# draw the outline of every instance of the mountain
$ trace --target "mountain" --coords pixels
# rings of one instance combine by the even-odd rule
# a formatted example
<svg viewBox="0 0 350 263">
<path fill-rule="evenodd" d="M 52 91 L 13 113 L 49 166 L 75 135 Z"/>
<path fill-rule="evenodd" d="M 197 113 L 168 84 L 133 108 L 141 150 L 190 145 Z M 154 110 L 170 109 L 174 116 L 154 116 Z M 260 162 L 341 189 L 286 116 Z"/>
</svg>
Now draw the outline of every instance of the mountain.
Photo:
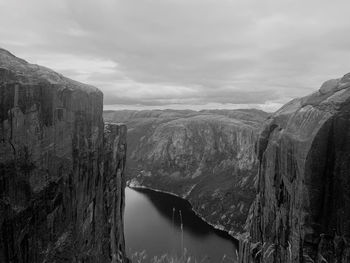
<svg viewBox="0 0 350 263">
<path fill-rule="evenodd" d="M 251 204 L 255 196 L 254 179 L 257 173 L 258 164 L 255 152 L 255 145 L 259 131 L 268 114 L 257 110 L 207 110 L 198 112 L 187 110 L 160 110 L 126 111 L 104 111 L 104 120 L 127 123 L 128 129 L 128 146 L 126 174 L 130 185 L 134 187 L 145 187 L 172 193 L 187 199 L 191 204 L 195 212 L 217 228 L 225 230 L 236 236 L 243 232 L 243 227 Z"/>
<path fill-rule="evenodd" d="M 126 141 L 126 127 L 122 125 L 104 124 L 102 115 L 103 103 L 103 94 L 96 88 L 69 79 L 46 68 L 30 64 L 0 48 L 0 262 L 116 262 L 118 258 L 126 262 L 123 229 L 124 190 L 125 184 L 124 176 Z"/>
<path fill-rule="evenodd" d="M 287 104 L 270 117 L 259 137 L 258 152 L 259 165 L 258 194 L 250 210 L 246 228 L 247 233 L 240 245 L 240 262 L 318 262 L 350 262 L 350 105 L 350 73 L 341 78 L 325 82 L 318 91 L 306 97 L 293 100 Z"/>
</svg>

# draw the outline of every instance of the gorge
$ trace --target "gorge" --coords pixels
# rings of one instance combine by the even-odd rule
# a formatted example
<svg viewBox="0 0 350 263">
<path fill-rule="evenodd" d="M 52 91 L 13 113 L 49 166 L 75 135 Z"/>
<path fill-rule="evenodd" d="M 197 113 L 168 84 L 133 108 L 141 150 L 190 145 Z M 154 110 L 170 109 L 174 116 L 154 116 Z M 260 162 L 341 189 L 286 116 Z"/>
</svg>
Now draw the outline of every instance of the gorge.
<svg viewBox="0 0 350 263">
<path fill-rule="evenodd" d="M 97 88 L 71 80 L 47 68 L 31 64 L 0 48 L 0 262 L 77 262 L 130 262 L 125 249 L 124 223 L 129 229 L 138 228 L 137 222 L 145 223 L 153 220 L 149 214 L 143 216 L 151 207 L 147 206 L 137 214 L 128 213 L 127 222 L 124 222 L 125 186 L 150 188 L 174 194 L 188 201 L 191 205 L 187 216 L 198 225 L 202 224 L 190 213 L 191 209 L 213 226 L 227 232 L 239 241 L 237 262 L 242 263 L 277 263 L 308 262 L 347 263 L 350 259 L 350 73 L 338 79 L 326 81 L 319 90 L 306 97 L 294 99 L 272 114 L 256 110 L 214 110 L 192 111 L 188 110 L 116 111 L 103 111 L 103 94 Z M 216 244 L 220 245 L 219 253 L 225 253 L 228 243 L 213 231 L 202 227 L 199 232 L 211 232 L 208 250 Z M 160 193 L 153 193 L 147 197 L 163 201 L 157 204 L 170 210 L 177 202 Z M 195 237 L 187 234 L 186 240 L 196 243 Z M 145 192 L 128 189 L 128 194 Z M 171 232 L 171 223 L 163 232 Z M 167 219 L 159 224 L 169 224 L 169 214 Z M 181 210 L 187 211 L 181 203 Z"/>
<path fill-rule="evenodd" d="M 227 231 L 233 236 L 238 237 L 243 231 L 243 227 L 250 206 L 255 196 L 254 181 L 258 167 L 255 152 L 255 143 L 260 129 L 268 114 L 258 110 L 210 110 L 200 111 L 155 110 L 151 111 L 104 111 L 105 120 L 117 122 L 124 122 L 128 127 L 127 179 L 131 187 L 145 187 L 172 193 L 184 198 L 190 202 L 194 211 L 201 217 L 216 228 Z"/>
<path fill-rule="evenodd" d="M 224 159 L 217 158 L 216 151 L 226 149 L 209 136 L 215 133 L 214 139 L 225 137 L 224 129 L 214 130 L 213 122 L 222 127 L 229 121 L 221 115 L 230 114 L 236 118 L 235 111 L 205 111 L 197 113 L 190 111 L 134 111 L 104 112 L 105 118 L 112 120 L 122 120 L 128 123 L 130 131 L 129 143 L 131 148 L 128 157 L 129 162 L 134 164 L 127 176 L 132 186 L 153 188 L 174 193 L 190 201 L 194 210 L 215 226 L 227 230 L 240 241 L 239 262 L 350 262 L 349 237 L 349 227 L 350 217 L 348 212 L 350 159 L 350 74 L 345 74 L 342 78 L 326 81 L 319 90 L 308 96 L 292 100 L 275 113 L 267 117 L 262 129 L 257 128 L 256 136 L 246 142 L 243 153 L 238 154 L 236 145 L 245 145 L 239 143 L 233 145 L 226 140 L 222 140 L 234 153 L 227 151 L 222 155 Z M 235 156 L 245 156 L 243 164 L 252 163 L 244 173 L 243 180 L 248 182 L 248 189 L 242 181 L 231 181 L 233 177 L 222 176 L 220 168 L 229 168 L 230 173 L 240 178 L 241 174 L 233 167 L 243 163 Z M 254 182 L 256 186 L 256 197 L 249 210 L 241 212 L 242 220 L 237 219 L 237 212 L 230 213 L 229 205 L 241 204 L 243 195 L 249 207 L 249 197 L 255 196 L 253 188 Z M 221 188 L 233 194 L 215 199 L 214 190 Z M 226 189 L 230 181 L 242 194 L 235 199 L 236 189 Z M 228 126 L 232 135 L 245 126 L 240 124 L 238 129 L 232 125 Z M 211 205 L 216 208 L 213 210 L 221 216 L 213 216 Z M 222 166 L 228 160 L 232 161 L 231 166 Z M 223 179 L 218 186 L 216 179 Z M 248 112 L 239 109 L 236 113 Z M 198 130 L 205 131 L 203 136 Z M 212 187 L 207 189 L 203 184 Z M 231 140 L 239 142 L 243 140 Z"/>
</svg>

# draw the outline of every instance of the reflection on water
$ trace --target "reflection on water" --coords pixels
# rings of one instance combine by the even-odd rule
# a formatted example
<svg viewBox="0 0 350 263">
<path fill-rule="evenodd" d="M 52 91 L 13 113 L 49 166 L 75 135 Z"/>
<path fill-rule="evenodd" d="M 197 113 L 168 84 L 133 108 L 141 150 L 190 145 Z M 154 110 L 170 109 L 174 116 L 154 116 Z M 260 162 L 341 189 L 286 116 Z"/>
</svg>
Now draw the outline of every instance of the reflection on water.
<svg viewBox="0 0 350 263">
<path fill-rule="evenodd" d="M 148 255 L 152 257 L 156 255 L 160 256 L 165 253 L 170 253 L 180 255 L 182 242 L 180 210 L 182 215 L 183 227 L 183 246 L 194 256 L 198 259 L 209 258 L 211 262 L 220 262 L 224 255 L 230 258 L 235 258 L 235 244 L 231 238 L 226 234 L 211 227 L 194 214 L 188 202 L 174 196 L 149 190 L 134 190 L 126 187 L 125 229 L 126 245 L 129 253 L 146 250 Z"/>
</svg>

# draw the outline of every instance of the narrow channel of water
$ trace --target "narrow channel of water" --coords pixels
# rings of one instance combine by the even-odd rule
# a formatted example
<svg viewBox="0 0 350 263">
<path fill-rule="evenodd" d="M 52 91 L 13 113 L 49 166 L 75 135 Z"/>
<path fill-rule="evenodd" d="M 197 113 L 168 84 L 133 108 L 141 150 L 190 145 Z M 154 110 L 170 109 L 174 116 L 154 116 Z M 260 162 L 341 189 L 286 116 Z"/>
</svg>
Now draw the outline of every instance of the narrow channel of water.
<svg viewBox="0 0 350 263">
<path fill-rule="evenodd" d="M 207 258 L 204 262 L 211 262 L 215 263 L 236 261 L 236 247 L 232 238 L 226 233 L 216 230 L 194 214 L 188 202 L 175 196 L 146 189 L 138 190 L 131 189 L 126 187 L 125 228 L 125 234 L 127 251 L 129 255 L 137 251 L 141 251 L 145 250 L 149 258 L 166 254 L 164 253 L 181 255 L 182 246 L 186 248 L 189 254 L 196 257 L 200 263 L 205 257 Z M 181 231 L 181 222 L 180 211 L 181 211 L 183 226 L 183 231 Z M 222 260 L 225 254 L 226 259 Z"/>
</svg>

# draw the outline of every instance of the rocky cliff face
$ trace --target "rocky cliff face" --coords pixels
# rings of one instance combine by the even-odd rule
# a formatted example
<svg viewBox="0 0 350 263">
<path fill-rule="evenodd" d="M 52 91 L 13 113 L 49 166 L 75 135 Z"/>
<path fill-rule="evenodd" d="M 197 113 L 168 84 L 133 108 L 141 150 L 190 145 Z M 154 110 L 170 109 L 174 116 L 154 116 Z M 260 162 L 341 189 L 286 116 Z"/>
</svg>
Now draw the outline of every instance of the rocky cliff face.
<svg viewBox="0 0 350 263">
<path fill-rule="evenodd" d="M 48 69 L 27 63 L 0 48 L 0 262 L 125 262 L 123 231 L 124 181 L 123 174 L 125 163 L 126 127 L 112 124 L 104 125 L 102 116 L 103 95 L 98 89 L 68 79 Z"/>
<path fill-rule="evenodd" d="M 342 78 L 325 82 L 317 92 L 301 99 L 296 99 L 285 105 L 270 118 L 260 136 L 258 150 L 259 165 L 258 194 L 250 212 L 247 224 L 249 233 L 241 243 L 240 250 L 240 262 L 350 262 L 350 121 L 350 73 Z"/>
<path fill-rule="evenodd" d="M 218 228 L 228 231 L 235 236 L 242 232 L 244 223 L 251 203 L 255 197 L 254 184 L 254 179 L 257 173 L 257 159 L 255 153 L 255 147 L 258 131 L 268 114 L 255 110 L 217 111 L 178 111 L 170 110 L 156 111 L 121 111 L 104 113 L 104 119 L 125 122 L 128 126 L 128 161 L 127 176 L 132 186 L 142 186 L 173 193 L 187 199 L 191 204 L 194 210 L 207 221 Z"/>
</svg>

